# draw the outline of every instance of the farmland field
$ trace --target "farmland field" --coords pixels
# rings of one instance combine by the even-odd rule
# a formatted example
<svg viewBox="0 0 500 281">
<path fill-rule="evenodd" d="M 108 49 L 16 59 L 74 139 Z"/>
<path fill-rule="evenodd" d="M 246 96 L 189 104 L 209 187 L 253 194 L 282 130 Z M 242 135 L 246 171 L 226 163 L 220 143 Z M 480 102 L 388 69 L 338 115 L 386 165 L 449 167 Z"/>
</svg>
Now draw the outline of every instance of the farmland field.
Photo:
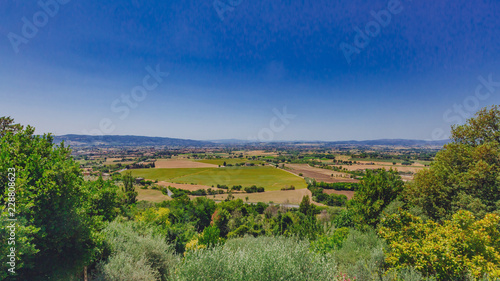
<svg viewBox="0 0 500 281">
<path fill-rule="evenodd" d="M 343 173 L 338 172 L 330 170 L 312 167 L 307 164 L 286 164 L 286 167 L 290 168 L 290 172 L 297 174 L 301 174 L 305 177 L 313 178 L 320 183 L 321 181 L 329 183 L 338 182 L 358 182 L 358 180 L 353 179 L 349 178 L 349 174 Z M 331 176 L 333 173 L 333 177 Z"/>
<path fill-rule="evenodd" d="M 160 159 L 155 162 L 155 167 L 158 168 L 214 168 L 219 167 L 215 164 L 197 161 L 183 160 L 174 160 Z"/>
<path fill-rule="evenodd" d="M 347 196 L 347 197 L 349 200 L 353 198 L 355 193 L 354 191 L 341 190 L 325 189 L 322 191 L 327 194 L 332 194 L 343 195 Z"/>
<path fill-rule="evenodd" d="M 416 163 L 410 166 L 396 165 L 392 165 L 392 163 L 376 162 L 358 162 L 357 164 L 349 165 L 335 165 L 337 166 L 341 166 L 346 169 L 350 171 L 370 169 L 376 169 L 383 168 L 387 170 L 391 169 L 391 168 L 401 172 L 411 172 L 415 173 L 421 170 L 427 168 L 423 165 L 418 163 Z M 372 163 L 374 164 L 369 164 Z"/>
<path fill-rule="evenodd" d="M 369 162 L 375 162 L 393 164 L 391 163 L 395 162 L 399 164 L 403 163 L 406 160 L 396 159 L 387 159 L 369 158 L 350 158 L 349 161 L 355 161 L 364 163 Z M 413 161 L 417 164 L 413 164 L 417 166 L 424 165 L 422 166 L 428 165 L 433 161 L 417 160 L 411 160 Z"/>
<path fill-rule="evenodd" d="M 282 191 L 280 190 L 268 191 L 261 193 L 250 193 L 252 194 L 244 193 L 233 193 L 233 196 L 237 199 L 242 199 L 244 202 L 248 196 L 248 202 L 254 203 L 261 202 L 269 203 L 270 202 L 281 204 L 285 203 L 298 205 L 306 195 L 312 198 L 311 192 L 307 189 L 300 189 L 298 190 Z M 211 195 L 205 197 L 219 201 L 222 201 L 227 198 L 227 194 L 223 194 L 219 195 Z M 315 205 L 323 205 L 318 203 L 311 200 L 310 202 Z"/>
<path fill-rule="evenodd" d="M 279 190 L 283 187 L 293 185 L 297 189 L 307 188 L 306 182 L 302 178 L 282 170 L 266 166 L 256 166 L 254 167 L 232 167 L 212 169 L 213 168 L 179 169 L 137 169 L 131 170 L 133 176 L 138 177 L 143 177 L 147 179 L 179 183 L 195 184 L 209 186 L 220 184 L 229 186 L 240 185 L 247 187 L 254 185 L 265 187 L 266 191 Z"/>
<path fill-rule="evenodd" d="M 133 164 L 135 161 L 129 159 L 128 161 L 122 161 L 123 158 L 107 158 L 105 162 L 102 164 L 107 165 L 114 165 L 119 164 L 126 165 Z"/>
<path fill-rule="evenodd" d="M 226 161 L 226 164 L 231 164 L 233 165 L 239 163 L 252 163 L 257 164 L 262 162 L 260 161 L 252 160 L 248 160 L 244 158 L 232 158 L 230 159 L 212 159 L 200 160 L 196 160 L 197 163 L 203 163 L 207 164 L 216 165 L 216 166 L 220 165 L 222 166 Z"/>
<path fill-rule="evenodd" d="M 173 179 L 187 175 L 200 173 L 209 170 L 213 170 L 213 168 L 177 168 L 173 169 L 165 168 L 157 168 L 155 169 L 135 169 L 129 170 L 134 177 L 141 177 L 152 180 L 169 181 L 173 180 Z"/>
<path fill-rule="evenodd" d="M 146 201 L 153 202 L 157 203 L 162 202 L 167 200 L 171 200 L 171 198 L 165 195 L 160 191 L 159 190 L 147 189 L 135 188 L 138 193 L 137 200 L 140 201 Z"/>
</svg>

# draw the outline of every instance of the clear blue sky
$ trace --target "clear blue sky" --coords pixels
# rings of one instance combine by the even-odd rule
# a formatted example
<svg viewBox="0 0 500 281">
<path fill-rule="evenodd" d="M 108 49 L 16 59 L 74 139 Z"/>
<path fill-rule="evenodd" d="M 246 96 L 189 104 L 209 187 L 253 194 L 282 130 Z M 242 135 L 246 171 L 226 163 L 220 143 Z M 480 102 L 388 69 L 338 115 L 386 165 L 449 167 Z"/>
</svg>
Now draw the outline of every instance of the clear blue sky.
<svg viewBox="0 0 500 281">
<path fill-rule="evenodd" d="M 3 0 L 0 10 L 0 115 L 13 116 L 19 123 L 35 125 L 38 133 L 77 134 L 100 131 L 118 135 L 125 134 L 199 139 L 252 138 L 270 130 L 274 140 L 333 140 L 395 138 L 428 139 L 445 137 L 452 123 L 463 120 L 456 106 L 467 105 L 469 109 L 500 103 L 500 85 L 481 86 L 478 76 L 500 82 L 500 2 L 496 0 L 451 0 L 429 1 L 389 0 L 363 1 L 359 0 L 261 1 L 238 0 L 196 1 L 147 1 L 131 0 L 111 1 L 41 0 L 48 3 L 43 9 L 36 1 Z M 119 99 L 135 90 L 139 94 L 145 78 L 151 91 L 127 103 Z M 160 72 L 169 72 L 168 77 L 159 77 L 160 83 L 148 76 L 147 66 L 154 69 L 159 65 Z M 272 109 L 284 110 L 296 117 L 283 124 Z M 482 98 L 473 97 L 478 86 Z M 372 14 L 380 14 L 379 24 Z"/>
</svg>

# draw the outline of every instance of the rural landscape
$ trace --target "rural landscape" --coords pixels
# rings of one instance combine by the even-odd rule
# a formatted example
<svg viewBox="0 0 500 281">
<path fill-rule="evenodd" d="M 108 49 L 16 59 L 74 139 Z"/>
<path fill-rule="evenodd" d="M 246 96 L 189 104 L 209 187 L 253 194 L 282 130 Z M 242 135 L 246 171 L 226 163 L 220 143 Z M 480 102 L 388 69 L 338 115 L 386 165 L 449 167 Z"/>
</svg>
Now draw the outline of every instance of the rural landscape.
<svg viewBox="0 0 500 281">
<path fill-rule="evenodd" d="M 193 0 L 171 1 L 110 0 L 90 1 L 58 0 L 1 0 L 0 9 L 0 281 L 500 281 L 500 0 L 450 0 L 428 1 L 396 0 L 315 0 L 293 1 Z"/>
<path fill-rule="evenodd" d="M 499 190 L 500 108 L 495 106 L 480 111 L 464 125 L 452 127 L 452 137 L 442 146 L 438 142 L 378 141 L 361 144 L 343 143 L 248 143 L 244 144 L 200 142 L 183 145 L 181 140 L 161 139 L 162 145 L 146 145 L 149 137 L 135 137 L 135 145 L 125 144 L 130 137 L 107 136 L 105 141 L 100 137 L 33 135 L 34 127 L 19 125 L 10 117 L 0 117 L 0 170 L 3 198 L 10 205 L 2 214 L 4 220 L 17 219 L 16 229 L 2 227 L 1 238 L 14 237 L 17 251 L 14 259 L 2 265 L 2 280 L 364 280 L 495 280 L 500 277 L 500 194 Z M 3 257 L 15 255 L 6 244 L 2 249 Z M 15 276 L 8 272 L 13 262 L 16 268 Z"/>
</svg>

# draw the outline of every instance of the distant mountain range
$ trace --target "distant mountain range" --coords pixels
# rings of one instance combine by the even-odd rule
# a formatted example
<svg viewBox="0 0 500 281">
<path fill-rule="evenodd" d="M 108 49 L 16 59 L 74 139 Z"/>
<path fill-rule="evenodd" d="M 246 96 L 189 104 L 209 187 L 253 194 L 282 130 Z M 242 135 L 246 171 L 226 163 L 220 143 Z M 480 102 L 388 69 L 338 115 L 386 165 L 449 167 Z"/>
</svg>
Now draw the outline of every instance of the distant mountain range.
<svg viewBox="0 0 500 281">
<path fill-rule="evenodd" d="M 450 140 L 439 140 L 435 141 L 423 140 L 399 139 L 388 139 L 370 140 L 358 141 L 354 140 L 340 141 L 286 141 L 264 142 L 253 141 L 233 139 L 225 139 L 221 140 L 211 140 L 210 142 L 219 144 L 236 145 L 253 144 L 257 143 L 270 144 L 277 144 L 275 143 L 284 144 L 320 144 L 332 146 L 341 145 L 371 146 L 398 146 L 415 147 L 438 146 L 442 146 L 448 143 Z"/>
<path fill-rule="evenodd" d="M 356 145 L 377 146 L 413 146 L 411 147 L 420 146 L 442 146 L 448 143 L 450 140 L 439 140 L 435 141 L 421 140 L 395 139 L 381 139 L 379 140 L 374 140 L 356 141 L 352 140 L 350 141 L 344 141 L 328 142 L 328 144 L 339 145 Z"/>
<path fill-rule="evenodd" d="M 64 140 L 65 143 L 72 146 L 157 146 L 180 147 L 195 147 L 212 146 L 215 144 L 210 142 L 185 139 L 181 139 L 161 137 L 134 136 L 128 135 L 123 136 L 117 135 L 91 136 L 92 135 L 71 135 L 54 136 L 54 143 L 59 143 Z"/>
<path fill-rule="evenodd" d="M 55 136 L 54 140 L 57 144 L 64 140 L 66 144 L 73 146 L 156 146 L 179 147 L 198 147 L 228 145 L 248 145 L 260 143 L 253 141 L 233 139 L 203 141 L 161 137 L 134 136 L 128 135 L 123 136 L 117 135 L 94 136 L 86 135 L 78 135 L 68 134 L 70 135 Z M 421 140 L 393 139 L 381 139 L 379 140 L 373 140 L 357 141 L 353 140 L 347 141 L 278 141 L 274 143 L 294 145 L 295 144 L 321 144 L 329 146 L 344 145 L 369 146 L 393 146 L 416 147 L 442 146 L 450 141 L 448 140 L 431 141 Z M 267 142 L 264 144 L 273 144 Z"/>
</svg>

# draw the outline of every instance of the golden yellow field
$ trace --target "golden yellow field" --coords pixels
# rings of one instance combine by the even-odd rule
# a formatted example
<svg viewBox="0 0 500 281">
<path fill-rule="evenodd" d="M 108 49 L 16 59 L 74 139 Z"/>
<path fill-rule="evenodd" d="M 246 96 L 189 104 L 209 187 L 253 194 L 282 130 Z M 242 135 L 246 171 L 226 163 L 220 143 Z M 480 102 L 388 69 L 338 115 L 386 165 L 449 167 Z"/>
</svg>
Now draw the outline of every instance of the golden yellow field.
<svg viewBox="0 0 500 281">
<path fill-rule="evenodd" d="M 278 190 L 272 191 L 268 191 L 261 193 L 233 193 L 233 196 L 237 199 L 241 199 L 246 202 L 246 197 L 248 197 L 248 202 L 254 203 L 261 202 L 267 203 L 271 202 L 281 204 L 289 204 L 298 205 L 302 200 L 303 196 L 308 195 L 311 200 L 312 196 L 311 192 L 307 189 L 302 189 L 298 190 L 292 190 L 284 191 Z M 208 198 L 221 201 L 227 198 L 228 194 L 222 194 L 220 195 L 211 195 L 206 197 Z M 313 204 L 318 205 L 323 205 L 315 202 L 312 202 Z"/>
<path fill-rule="evenodd" d="M 357 182 L 359 180 L 351 179 L 349 174 L 345 173 L 342 173 L 331 170 L 312 167 L 307 164 L 286 164 L 285 167 L 287 167 L 291 170 L 288 171 L 297 175 L 302 174 L 303 178 L 304 177 L 314 178 L 316 181 L 321 182 L 333 183 L 334 182 Z"/>
<path fill-rule="evenodd" d="M 392 168 L 398 171 L 405 172 L 411 172 L 415 173 L 421 170 L 427 168 L 423 165 L 419 163 L 414 163 L 413 165 L 409 166 L 404 166 L 399 164 L 395 165 L 391 163 L 387 162 L 374 162 L 364 161 L 360 161 L 356 164 L 350 165 L 339 165 L 345 168 L 350 171 L 370 169 L 376 169 L 383 168 L 388 170 Z"/>
<path fill-rule="evenodd" d="M 135 188 L 138 193 L 137 200 L 140 201 L 146 201 L 158 203 L 167 200 L 171 200 L 171 198 L 165 195 L 160 191 L 159 190 L 147 189 Z"/>
</svg>

